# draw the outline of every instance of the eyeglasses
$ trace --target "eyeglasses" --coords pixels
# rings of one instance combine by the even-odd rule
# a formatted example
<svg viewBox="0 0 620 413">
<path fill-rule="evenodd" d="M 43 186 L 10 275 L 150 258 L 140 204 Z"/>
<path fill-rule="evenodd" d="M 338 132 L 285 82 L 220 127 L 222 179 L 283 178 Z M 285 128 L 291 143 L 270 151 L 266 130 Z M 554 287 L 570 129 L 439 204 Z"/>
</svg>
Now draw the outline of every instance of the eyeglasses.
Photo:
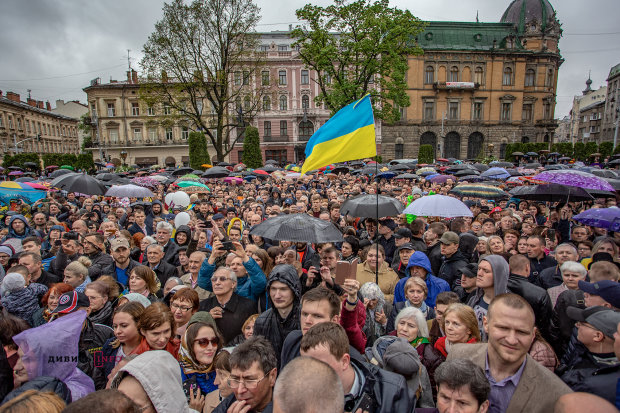
<svg viewBox="0 0 620 413">
<path fill-rule="evenodd" d="M 230 280 L 230 278 L 225 276 L 222 276 L 218 277 L 212 277 L 212 282 L 226 282 L 224 281 Z"/>
<path fill-rule="evenodd" d="M 207 338 L 202 338 L 195 341 L 201 348 L 206 348 L 209 343 L 213 346 L 217 346 L 219 343 L 219 337 L 215 337 L 211 339 Z"/>
<path fill-rule="evenodd" d="M 186 306 L 182 306 L 175 304 L 171 304 L 170 307 L 173 312 L 177 310 L 179 310 L 184 313 L 187 312 L 193 308 L 191 307 Z"/>
<path fill-rule="evenodd" d="M 227 381 L 230 388 L 237 389 L 242 382 L 247 390 L 251 390 L 255 389 L 261 381 L 265 379 L 270 373 L 273 369 L 268 372 L 260 379 L 247 379 L 243 378 L 229 377 Z"/>
</svg>

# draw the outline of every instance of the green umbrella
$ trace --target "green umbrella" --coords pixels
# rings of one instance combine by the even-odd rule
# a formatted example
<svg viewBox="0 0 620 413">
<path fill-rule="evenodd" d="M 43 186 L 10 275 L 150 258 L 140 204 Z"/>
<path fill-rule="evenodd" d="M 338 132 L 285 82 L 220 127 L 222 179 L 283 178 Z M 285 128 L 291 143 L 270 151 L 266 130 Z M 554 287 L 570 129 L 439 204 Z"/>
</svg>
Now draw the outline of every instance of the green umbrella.
<svg viewBox="0 0 620 413">
<path fill-rule="evenodd" d="M 179 178 L 179 179 L 183 180 L 184 179 L 199 179 L 200 177 L 198 175 L 194 174 L 186 174 Z"/>
<path fill-rule="evenodd" d="M 188 181 L 180 181 L 182 182 L 178 182 L 176 185 L 183 188 L 192 186 L 193 187 L 199 187 L 204 188 L 208 190 L 210 190 L 208 186 L 204 184 L 196 182 Z"/>
<path fill-rule="evenodd" d="M 60 169 L 74 170 L 74 167 L 70 165 L 64 165 L 60 166 Z"/>
</svg>

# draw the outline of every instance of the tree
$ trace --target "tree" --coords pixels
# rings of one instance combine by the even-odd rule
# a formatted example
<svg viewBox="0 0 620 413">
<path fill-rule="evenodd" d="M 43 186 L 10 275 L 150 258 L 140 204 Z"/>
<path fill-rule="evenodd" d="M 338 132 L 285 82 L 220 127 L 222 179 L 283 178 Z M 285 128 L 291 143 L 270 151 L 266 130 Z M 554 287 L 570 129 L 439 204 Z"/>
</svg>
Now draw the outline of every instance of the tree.
<svg viewBox="0 0 620 413">
<path fill-rule="evenodd" d="M 245 137 L 243 145 L 243 153 L 242 162 L 249 168 L 255 169 L 263 166 L 262 154 L 261 153 L 259 135 L 258 129 L 256 127 L 248 126 L 245 130 Z"/>
<path fill-rule="evenodd" d="M 604 142 L 602 142 L 599 146 L 599 151 L 602 155 L 603 159 L 608 157 L 612 155 L 613 149 L 613 143 L 608 141 Z"/>
<path fill-rule="evenodd" d="M 80 117 L 80 121 L 78 123 L 78 129 L 84 133 L 84 135 L 81 147 L 81 151 L 84 152 L 87 148 L 91 148 L 93 145 L 93 141 L 92 136 L 93 130 L 91 120 L 89 113 L 85 113 Z"/>
<path fill-rule="evenodd" d="M 189 153 L 189 159 L 190 167 L 197 170 L 204 169 L 203 164 L 210 164 L 211 162 L 207 146 L 206 138 L 204 134 L 200 132 L 191 132 L 188 139 Z"/>
<path fill-rule="evenodd" d="M 258 52 L 258 37 L 253 29 L 260 18 L 260 9 L 250 0 L 194 0 L 187 5 L 181 0 L 174 0 L 163 5 L 163 19 L 157 22 L 143 49 L 144 56 L 141 65 L 146 75 L 140 94 L 141 98 L 149 105 L 164 105 L 166 116 L 188 121 L 207 135 L 213 146 L 220 161 L 231 151 L 238 136 L 231 143 L 231 132 L 242 123 L 251 119 L 260 107 L 263 89 L 251 86 L 262 61 Z"/>
<path fill-rule="evenodd" d="M 433 155 L 433 149 L 432 145 L 422 145 L 419 147 L 418 160 L 418 164 L 430 164 L 434 162 Z"/>
<path fill-rule="evenodd" d="M 14 166 L 19 167 L 23 169 L 28 169 L 24 165 L 25 162 L 31 162 L 37 164 L 35 165 L 40 165 L 40 159 L 38 153 L 17 153 L 19 154 L 11 155 L 5 154 L 3 158 L 3 166 L 5 169 Z M 35 169 L 40 169 L 40 166 Z"/>
<path fill-rule="evenodd" d="M 292 31 L 292 35 L 296 40 L 295 44 L 300 47 L 299 55 L 305 65 L 320 74 L 313 80 L 318 84 L 320 93 L 316 98 L 317 104 L 323 104 L 334 113 L 348 104 L 370 93 L 375 107 L 375 116 L 389 122 L 400 120 L 400 107 L 406 107 L 410 104 L 407 92 L 406 74 L 409 56 L 422 54 L 422 49 L 416 45 L 414 38 L 423 31 L 424 24 L 408 11 L 389 7 L 389 0 L 379 0 L 373 3 L 369 0 L 360 0 L 350 3 L 345 0 L 335 0 L 333 5 L 323 7 L 309 4 L 296 11 L 297 18 L 308 23 L 309 29 L 304 26 L 298 27 Z"/>
<path fill-rule="evenodd" d="M 574 156 L 575 160 L 584 161 L 585 161 L 587 157 L 586 152 L 586 147 L 584 143 L 582 142 L 576 142 L 574 146 Z"/>
</svg>

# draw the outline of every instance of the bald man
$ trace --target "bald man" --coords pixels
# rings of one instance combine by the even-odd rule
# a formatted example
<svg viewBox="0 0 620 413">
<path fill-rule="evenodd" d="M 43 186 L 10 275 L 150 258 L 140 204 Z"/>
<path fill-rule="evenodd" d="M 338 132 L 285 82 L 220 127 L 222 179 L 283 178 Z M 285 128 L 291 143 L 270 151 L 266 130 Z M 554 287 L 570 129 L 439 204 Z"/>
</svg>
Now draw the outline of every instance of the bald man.
<svg viewBox="0 0 620 413">
<path fill-rule="evenodd" d="M 618 411 L 613 405 L 606 400 L 600 397 L 590 393 L 578 392 L 562 395 L 557 401 L 554 407 L 554 413 L 580 413 L 589 411 L 599 413 L 617 413 Z"/>
</svg>

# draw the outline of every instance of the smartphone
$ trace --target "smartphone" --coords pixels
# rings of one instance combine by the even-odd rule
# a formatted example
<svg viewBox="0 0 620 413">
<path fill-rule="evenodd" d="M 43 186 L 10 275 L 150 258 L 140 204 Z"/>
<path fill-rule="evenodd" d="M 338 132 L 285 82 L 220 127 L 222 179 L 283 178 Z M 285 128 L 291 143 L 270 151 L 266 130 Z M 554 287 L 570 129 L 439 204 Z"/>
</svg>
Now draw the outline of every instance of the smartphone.
<svg viewBox="0 0 620 413">
<path fill-rule="evenodd" d="M 374 413 L 375 411 L 375 403 L 371 396 L 368 393 L 364 392 L 360 398 L 355 405 L 355 406 L 352 410 L 352 412 L 357 412 L 360 408 L 362 412 Z"/>
<path fill-rule="evenodd" d="M 222 249 L 228 251 L 236 250 L 235 249 L 235 247 L 231 241 L 225 241 L 227 242 L 222 242 Z"/>
<path fill-rule="evenodd" d="M 208 228 L 213 228 L 213 225 L 211 221 L 206 221 L 204 225 L 204 228 L 210 229 Z"/>
<path fill-rule="evenodd" d="M 358 259 L 356 259 L 351 262 L 343 261 L 338 261 L 336 267 L 336 273 L 335 280 L 337 284 L 342 285 L 346 279 L 356 279 L 356 275 L 357 269 Z"/>
</svg>

